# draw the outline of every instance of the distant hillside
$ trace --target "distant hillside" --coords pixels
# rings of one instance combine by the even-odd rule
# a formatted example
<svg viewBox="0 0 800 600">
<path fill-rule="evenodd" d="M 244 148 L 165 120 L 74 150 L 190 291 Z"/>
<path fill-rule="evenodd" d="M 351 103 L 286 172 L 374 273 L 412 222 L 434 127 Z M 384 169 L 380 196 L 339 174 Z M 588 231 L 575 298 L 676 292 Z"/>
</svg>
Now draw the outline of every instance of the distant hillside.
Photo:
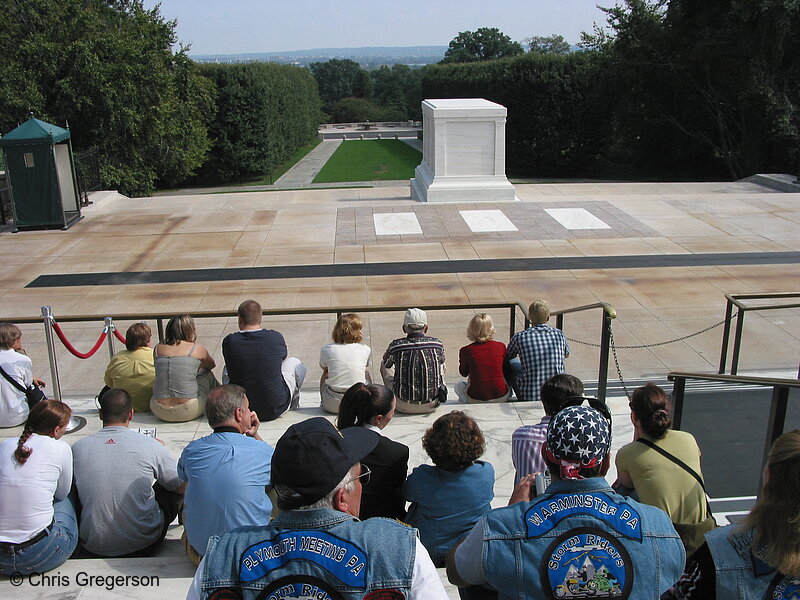
<svg viewBox="0 0 800 600">
<path fill-rule="evenodd" d="M 241 62 L 275 62 L 292 64 L 307 65 L 313 62 L 322 62 L 332 59 L 349 59 L 357 62 L 363 67 L 398 64 L 421 65 L 439 62 L 444 56 L 447 46 L 412 46 L 408 47 L 369 47 L 347 48 L 323 48 L 292 51 L 252 53 L 204 55 L 190 55 L 193 60 L 200 62 L 236 63 Z"/>
</svg>

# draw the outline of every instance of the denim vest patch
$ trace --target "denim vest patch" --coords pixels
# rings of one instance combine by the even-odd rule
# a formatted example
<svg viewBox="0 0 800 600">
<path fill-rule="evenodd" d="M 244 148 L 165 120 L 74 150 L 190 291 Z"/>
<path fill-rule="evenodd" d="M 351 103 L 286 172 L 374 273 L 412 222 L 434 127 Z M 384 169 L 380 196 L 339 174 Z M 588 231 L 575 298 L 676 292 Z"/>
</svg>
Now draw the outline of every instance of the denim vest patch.
<svg viewBox="0 0 800 600">
<path fill-rule="evenodd" d="M 767 590 L 765 597 L 770 600 L 797 600 L 800 596 L 800 578 L 778 574 L 773 580 Z"/>
<path fill-rule="evenodd" d="M 531 506 L 524 515 L 528 538 L 538 537 L 545 534 L 557 526 L 563 519 L 578 514 L 585 514 L 598 518 L 623 536 L 640 541 L 642 540 L 641 518 L 638 511 L 626 502 L 613 500 L 608 494 L 600 492 L 591 493 L 552 494 Z"/>
<path fill-rule="evenodd" d="M 293 575 L 281 578 L 270 584 L 258 595 L 258 600 L 342 600 L 342 596 L 324 581 L 314 577 Z"/>
<path fill-rule="evenodd" d="M 577 528 L 564 533 L 552 542 L 543 557 L 541 568 L 543 588 L 550 591 L 552 598 L 615 598 L 628 599 L 633 583 L 633 565 L 626 549 L 618 540 L 604 531 L 597 528 Z"/>
<path fill-rule="evenodd" d="M 367 586 L 365 579 L 367 558 L 365 552 L 353 543 L 326 532 L 315 530 L 283 531 L 269 540 L 265 540 L 246 549 L 241 558 L 239 576 L 241 582 L 248 582 L 258 580 L 292 560 L 300 559 L 315 563 L 343 583 L 351 587 L 363 589 Z M 291 598 L 302 596 L 285 596 Z"/>
</svg>

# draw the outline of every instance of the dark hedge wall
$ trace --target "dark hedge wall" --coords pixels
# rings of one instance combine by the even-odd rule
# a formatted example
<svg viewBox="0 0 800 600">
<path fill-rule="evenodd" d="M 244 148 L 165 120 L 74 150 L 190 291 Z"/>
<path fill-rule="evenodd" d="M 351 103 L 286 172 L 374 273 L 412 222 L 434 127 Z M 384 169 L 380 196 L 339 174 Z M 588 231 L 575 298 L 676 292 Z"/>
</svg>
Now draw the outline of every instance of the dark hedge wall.
<svg viewBox="0 0 800 600">
<path fill-rule="evenodd" d="M 217 88 L 216 117 L 208 131 L 213 143 L 208 159 L 202 170 L 202 179 L 212 181 L 229 181 L 245 175 L 263 175 L 288 158 L 317 133 L 320 111 L 320 100 L 316 81 L 306 68 L 266 63 L 226 65 L 200 65 L 200 73 L 214 82 Z"/>
<path fill-rule="evenodd" d="M 605 169 L 602 147 L 611 133 L 609 118 L 614 96 L 604 83 L 604 60 L 594 53 L 574 53 L 566 56 L 529 54 L 521 57 L 487 62 L 432 66 L 425 69 L 422 85 L 424 98 L 456 98 L 481 97 L 505 105 L 508 110 L 506 133 L 507 143 L 507 169 L 509 173 L 540 177 L 590 177 Z"/>
</svg>

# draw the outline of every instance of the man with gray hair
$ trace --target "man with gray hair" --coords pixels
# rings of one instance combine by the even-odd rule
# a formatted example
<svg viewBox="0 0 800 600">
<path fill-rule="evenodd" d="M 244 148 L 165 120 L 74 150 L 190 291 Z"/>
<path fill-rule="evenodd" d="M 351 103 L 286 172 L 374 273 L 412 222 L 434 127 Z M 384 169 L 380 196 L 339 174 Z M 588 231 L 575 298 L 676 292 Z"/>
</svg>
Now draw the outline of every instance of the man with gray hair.
<svg viewBox="0 0 800 600">
<path fill-rule="evenodd" d="M 187 555 L 197 564 L 205 552 L 208 540 L 211 536 L 244 525 L 268 524 L 272 505 L 265 489 L 269 486 L 273 448 L 258 435 L 260 422 L 256 413 L 250 410 L 248 399 L 243 388 L 236 385 L 225 385 L 212 389 L 204 410 L 213 433 L 187 444 L 178 463 L 178 475 L 187 484 L 184 505 L 184 533 L 182 538 Z"/>
<path fill-rule="evenodd" d="M 363 484 L 368 485 L 370 472 L 359 462 L 377 446 L 378 433 L 356 426 L 338 432 L 326 418 L 315 417 L 291 426 L 276 444 L 273 460 L 273 481 L 282 513 L 267 526 L 244 527 L 211 538 L 206 554 L 199 566 L 186 600 L 253 600 L 257 598 L 328 598 L 335 600 L 377 599 L 446 600 L 447 595 L 430 558 L 413 529 L 397 521 L 380 518 L 358 521 Z"/>
<path fill-rule="evenodd" d="M 565 372 L 565 359 L 570 355 L 570 348 L 565 335 L 562 331 L 547 324 L 550 317 L 550 306 L 545 300 L 536 299 L 529 306 L 528 317 L 531 324 L 528 328 L 513 335 L 508 345 L 507 350 L 512 376 L 510 382 L 519 401 L 539 401 L 541 386 L 552 376 Z"/>
</svg>

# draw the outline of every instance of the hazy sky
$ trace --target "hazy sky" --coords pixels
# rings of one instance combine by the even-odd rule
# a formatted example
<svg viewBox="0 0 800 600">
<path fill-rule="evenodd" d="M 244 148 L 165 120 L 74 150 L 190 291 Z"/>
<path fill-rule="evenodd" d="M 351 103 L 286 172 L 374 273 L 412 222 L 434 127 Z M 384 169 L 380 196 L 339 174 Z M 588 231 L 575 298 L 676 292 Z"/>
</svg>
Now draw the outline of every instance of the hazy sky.
<svg viewBox="0 0 800 600">
<path fill-rule="evenodd" d="M 295 0 L 161 0 L 162 16 L 178 21 L 177 32 L 180 42 L 191 44 L 191 54 L 213 54 L 281 51 L 328 47 L 447 45 L 459 32 L 484 27 L 496 27 L 517 41 L 533 35 L 561 34 L 571 43 L 577 43 L 581 31 L 590 31 L 594 22 L 605 24 L 604 14 L 595 6 L 598 2 L 603 6 L 615 5 L 614 0 Z M 156 0 L 143 0 L 148 9 L 156 4 Z"/>
</svg>

